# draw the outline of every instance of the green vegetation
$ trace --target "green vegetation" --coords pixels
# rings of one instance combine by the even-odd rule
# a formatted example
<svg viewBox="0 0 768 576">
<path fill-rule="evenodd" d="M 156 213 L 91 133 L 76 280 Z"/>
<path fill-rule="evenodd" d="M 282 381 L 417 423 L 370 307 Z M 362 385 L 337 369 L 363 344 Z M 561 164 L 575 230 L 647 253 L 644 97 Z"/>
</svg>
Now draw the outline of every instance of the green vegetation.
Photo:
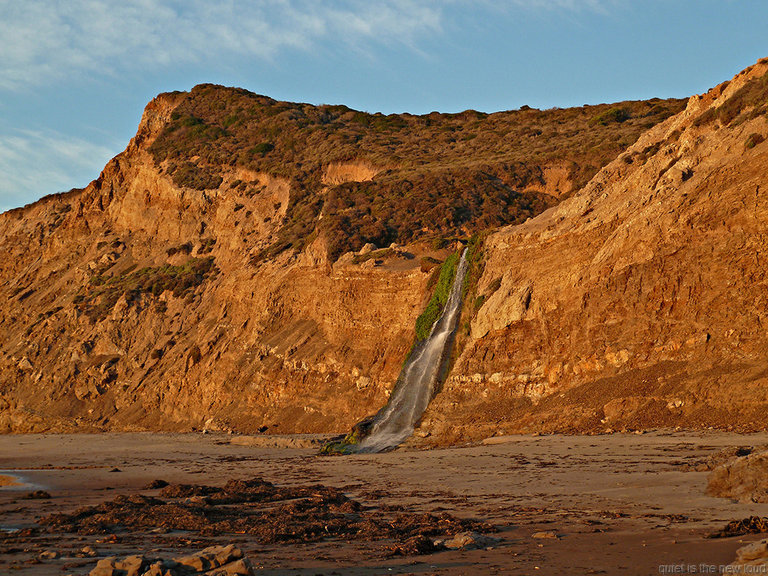
<svg viewBox="0 0 768 576">
<path fill-rule="evenodd" d="M 624 108 L 613 107 L 598 114 L 590 119 L 590 124 L 598 124 L 604 126 L 606 126 L 612 123 L 621 123 L 631 118 L 630 114 L 628 110 Z"/>
<path fill-rule="evenodd" d="M 320 450 L 320 454 L 327 455 L 346 455 L 355 451 L 355 446 L 361 442 L 364 438 L 370 434 L 374 421 L 375 416 L 370 416 L 355 425 L 351 431 L 343 439 L 331 441 L 324 445 Z"/>
<path fill-rule="evenodd" d="M 432 296 L 423 313 L 417 318 L 415 327 L 416 333 L 416 340 L 419 342 L 427 339 L 434 324 L 439 317 L 441 312 L 448 300 L 455 276 L 460 256 L 459 253 L 453 253 L 446 260 L 441 267 L 438 281 Z"/>
<path fill-rule="evenodd" d="M 749 149 L 753 148 L 765 140 L 765 137 L 761 134 L 755 133 L 750 134 L 745 142 L 745 149 Z"/>
<path fill-rule="evenodd" d="M 358 250 L 367 242 L 385 246 L 391 243 L 407 243 L 421 237 L 432 236 L 437 240 L 454 235 L 468 225 L 475 229 L 493 228 L 506 224 L 520 222 L 539 213 L 554 203 L 554 199 L 539 193 L 520 193 L 491 173 L 470 169 L 442 169 L 415 173 L 403 181 L 402 176 L 388 177 L 366 182 L 341 184 L 329 190 L 324 199 L 323 218 L 318 224 L 318 228 L 327 238 L 334 258 L 349 249 Z"/>
<path fill-rule="evenodd" d="M 485 264 L 484 259 L 484 247 L 485 241 L 489 233 L 488 231 L 484 231 L 472 236 L 469 240 L 467 246 L 467 273 L 464 280 L 462 296 L 466 297 L 470 293 L 474 292 L 476 285 L 483 273 Z"/>
<path fill-rule="evenodd" d="M 168 171 L 176 185 L 180 187 L 187 187 L 199 190 L 213 189 L 217 188 L 221 185 L 223 178 L 208 168 L 202 168 L 190 162 L 182 162 L 177 164 L 173 163 L 169 166 Z"/>
<path fill-rule="evenodd" d="M 157 296 L 166 291 L 171 291 L 174 297 L 181 298 L 189 295 L 206 280 L 213 277 L 218 273 L 213 256 L 204 258 L 192 258 L 183 265 L 173 266 L 168 264 L 157 267 L 145 267 L 137 270 L 129 269 L 112 276 L 97 275 L 91 278 L 90 285 L 85 292 L 81 292 L 76 296 L 75 301 L 79 308 L 94 321 L 102 319 L 111 311 L 121 296 L 125 296 L 129 303 L 134 302 L 142 293 Z"/>
<path fill-rule="evenodd" d="M 462 345 L 462 334 L 465 336 L 469 334 L 471 321 L 490 294 L 478 294 L 477 286 L 485 268 L 484 250 L 485 241 L 489 234 L 487 230 L 472 236 L 469 240 L 467 246 L 467 271 L 462 289 L 463 305 L 462 322 L 459 329 L 459 338 L 454 355 L 458 355 Z"/>
<path fill-rule="evenodd" d="M 428 272 L 441 264 L 440 260 L 437 259 L 430 256 L 427 256 L 420 259 L 420 270 L 423 272 Z"/>
<path fill-rule="evenodd" d="M 250 149 L 250 153 L 253 155 L 259 154 L 263 156 L 271 151 L 275 148 L 274 145 L 268 142 L 263 142 L 259 144 Z"/>
<path fill-rule="evenodd" d="M 286 178 L 292 183 L 287 218 L 274 243 L 253 261 L 287 250 L 300 250 L 314 232 L 326 235 L 331 258 L 370 242 L 382 246 L 471 234 L 480 230 L 521 222 L 554 204 L 557 199 L 532 189 L 544 187 L 544 168 L 555 163 L 566 167 L 578 188 L 635 140 L 644 130 L 683 109 L 683 100 L 655 100 L 542 111 L 531 108 L 488 114 L 469 110 L 458 114 L 398 115 L 369 114 L 340 106 L 319 106 L 281 102 L 243 90 L 200 84 L 182 100 L 150 149 L 158 165 L 163 165 L 178 185 L 201 190 L 219 185 L 222 167 L 241 167 Z M 341 184 L 323 193 L 322 174 L 328 163 L 363 159 L 384 169 L 373 181 Z"/>
</svg>

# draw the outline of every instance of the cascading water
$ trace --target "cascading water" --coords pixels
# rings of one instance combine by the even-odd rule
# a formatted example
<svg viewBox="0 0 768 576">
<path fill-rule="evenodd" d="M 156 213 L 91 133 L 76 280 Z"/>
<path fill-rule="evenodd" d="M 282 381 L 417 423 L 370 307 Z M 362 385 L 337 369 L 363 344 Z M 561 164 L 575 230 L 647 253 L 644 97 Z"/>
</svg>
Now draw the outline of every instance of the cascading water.
<svg viewBox="0 0 768 576">
<path fill-rule="evenodd" d="M 417 344 L 403 369 L 393 392 L 386 406 L 376 414 L 368 434 L 353 448 L 354 452 L 379 452 L 396 447 L 411 435 L 433 396 L 438 383 L 445 375 L 457 325 L 460 318 L 462 290 L 467 268 L 465 248 L 460 259 L 449 297 L 440 316 L 433 326 L 427 339 Z"/>
</svg>

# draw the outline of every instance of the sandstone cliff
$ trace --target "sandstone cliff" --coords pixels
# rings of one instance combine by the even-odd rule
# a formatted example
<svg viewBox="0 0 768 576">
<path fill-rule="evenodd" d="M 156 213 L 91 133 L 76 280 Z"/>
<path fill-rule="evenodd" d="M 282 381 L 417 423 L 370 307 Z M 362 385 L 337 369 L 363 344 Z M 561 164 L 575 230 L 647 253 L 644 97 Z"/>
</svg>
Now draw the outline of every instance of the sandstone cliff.
<svg viewBox="0 0 768 576">
<path fill-rule="evenodd" d="M 764 60 L 702 96 L 693 96 L 684 111 L 653 128 L 595 176 L 579 194 L 521 225 L 504 228 L 487 238 L 484 271 L 477 287 L 479 310 L 468 315 L 462 351 L 443 390 L 427 412 L 423 427 L 443 441 L 479 438 L 514 431 L 596 431 L 658 427 L 714 427 L 743 430 L 765 429 L 768 401 L 768 335 L 766 331 L 768 206 L 768 75 L 768 60 Z"/>
<path fill-rule="evenodd" d="M 12 432 L 84 429 L 222 429 L 286 431 L 318 431 L 343 429 L 383 404 L 410 343 L 413 323 L 420 310 L 430 274 L 421 272 L 418 260 L 392 250 L 388 266 L 370 266 L 341 262 L 331 266 L 317 241 L 301 253 L 284 253 L 254 265 L 253 254 L 266 245 L 285 220 L 290 187 L 285 179 L 235 168 L 225 173 L 222 188 L 202 191 L 180 188 L 158 169 L 147 149 L 181 97 L 167 94 L 148 105 L 135 139 L 88 188 L 46 198 L 33 205 L 0 215 L 2 299 L 0 370 L 0 431 Z M 226 188 L 227 180 L 247 180 L 260 190 L 255 195 Z M 355 177 L 337 169 L 336 177 Z"/>
<path fill-rule="evenodd" d="M 766 118 L 742 90 L 761 92 L 764 62 L 704 96 L 692 98 L 684 111 L 658 124 L 679 106 L 663 101 L 570 110 L 396 118 L 268 101 L 215 86 L 160 96 L 148 105 L 135 138 L 92 184 L 0 216 L 0 431 L 192 429 L 286 432 L 343 431 L 384 404 L 413 339 L 414 324 L 431 292 L 429 262 L 448 255 L 434 240 L 522 220 L 573 196 L 524 224 L 501 229 L 486 239 L 483 272 L 465 309 L 465 322 L 452 375 L 426 416 L 424 428 L 441 441 L 471 439 L 515 429 L 584 431 L 664 425 L 760 427 L 766 399 L 762 361 L 762 241 Z M 401 244 L 375 253 L 360 244 L 365 240 Z M 739 100 L 736 116 L 710 113 Z M 578 192 L 574 191 L 620 151 L 624 151 Z M 438 206 L 426 219 L 420 205 Z"/>
</svg>

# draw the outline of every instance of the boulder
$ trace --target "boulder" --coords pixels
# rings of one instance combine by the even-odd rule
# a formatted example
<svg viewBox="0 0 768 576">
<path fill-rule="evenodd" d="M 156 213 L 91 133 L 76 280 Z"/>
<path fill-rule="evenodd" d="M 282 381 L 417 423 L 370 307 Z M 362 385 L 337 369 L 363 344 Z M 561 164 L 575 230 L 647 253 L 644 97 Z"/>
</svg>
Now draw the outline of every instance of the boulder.
<svg viewBox="0 0 768 576">
<path fill-rule="evenodd" d="M 253 576 L 254 572 L 250 564 L 247 559 L 242 558 L 210 571 L 206 573 L 206 576 Z"/>
<path fill-rule="evenodd" d="M 151 562 L 142 556 L 137 555 L 133 555 L 121 560 L 115 557 L 110 557 L 99 560 L 95 568 L 89 574 L 89 576 L 144 576 Z"/>
<path fill-rule="evenodd" d="M 198 572 L 202 572 L 223 566 L 230 563 L 243 558 L 243 552 L 233 545 L 226 546 L 212 546 L 192 555 L 174 559 L 180 565 L 192 568 Z"/>
<path fill-rule="evenodd" d="M 524 318 L 529 308 L 532 296 L 533 286 L 529 280 L 519 282 L 510 275 L 505 274 L 501 281 L 499 289 L 489 296 L 485 304 L 481 307 L 471 325 L 471 334 L 473 339 L 480 339 L 492 331 L 501 330 Z"/>
<path fill-rule="evenodd" d="M 768 571 L 768 539 L 764 539 L 759 541 L 748 544 L 738 549 L 736 560 L 728 567 L 733 569 L 730 573 L 738 574 L 759 573 L 764 573 L 763 571 L 745 569 L 745 567 L 765 567 Z"/>
<path fill-rule="evenodd" d="M 90 545 L 86 545 L 79 551 L 79 555 L 81 555 L 84 557 L 88 557 L 90 558 L 98 556 L 98 551 Z"/>
<path fill-rule="evenodd" d="M 51 559 L 57 559 L 61 556 L 60 555 L 57 551 L 51 550 L 45 550 L 39 554 L 39 558 L 42 560 Z"/>
<path fill-rule="evenodd" d="M 439 540 L 435 542 L 436 546 L 455 550 L 460 549 L 465 550 L 486 548 L 495 545 L 499 540 L 473 531 L 465 531 L 457 534 L 451 538 L 446 540 Z"/>
<path fill-rule="evenodd" d="M 194 575 L 209 576 L 253 576 L 253 570 L 248 560 L 240 549 L 233 545 L 213 546 L 196 553 L 186 556 L 168 560 L 158 558 L 148 559 L 142 556 L 129 556 L 122 560 L 112 557 L 100 560 L 94 569 L 90 572 L 90 576 L 190 576 Z"/>
<path fill-rule="evenodd" d="M 768 502 L 768 451 L 767 451 L 734 458 L 714 468 L 708 478 L 707 494 L 711 496 L 730 498 L 742 501 L 762 503 Z"/>
</svg>

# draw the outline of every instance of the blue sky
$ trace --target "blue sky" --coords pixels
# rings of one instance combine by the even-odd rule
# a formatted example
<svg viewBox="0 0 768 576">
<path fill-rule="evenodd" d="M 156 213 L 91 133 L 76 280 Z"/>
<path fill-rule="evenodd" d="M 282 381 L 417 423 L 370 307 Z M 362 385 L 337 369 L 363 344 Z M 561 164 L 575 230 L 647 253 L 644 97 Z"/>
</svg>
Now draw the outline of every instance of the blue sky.
<svg viewBox="0 0 768 576">
<path fill-rule="evenodd" d="M 654 97 L 683 97 L 703 92 L 768 54 L 768 3 L 763 0 L 285 0 L 125 0 L 116 3 L 99 0 L 0 0 L 0 211 L 28 203 L 44 195 L 88 184 L 110 158 L 121 151 L 135 132 L 144 105 L 159 92 L 188 89 L 201 81 L 241 87 L 282 100 L 342 104 L 368 111 L 426 113 L 433 110 L 453 112 L 470 108 L 486 111 L 513 109 L 525 104 L 539 108 L 560 107 Z"/>
</svg>

